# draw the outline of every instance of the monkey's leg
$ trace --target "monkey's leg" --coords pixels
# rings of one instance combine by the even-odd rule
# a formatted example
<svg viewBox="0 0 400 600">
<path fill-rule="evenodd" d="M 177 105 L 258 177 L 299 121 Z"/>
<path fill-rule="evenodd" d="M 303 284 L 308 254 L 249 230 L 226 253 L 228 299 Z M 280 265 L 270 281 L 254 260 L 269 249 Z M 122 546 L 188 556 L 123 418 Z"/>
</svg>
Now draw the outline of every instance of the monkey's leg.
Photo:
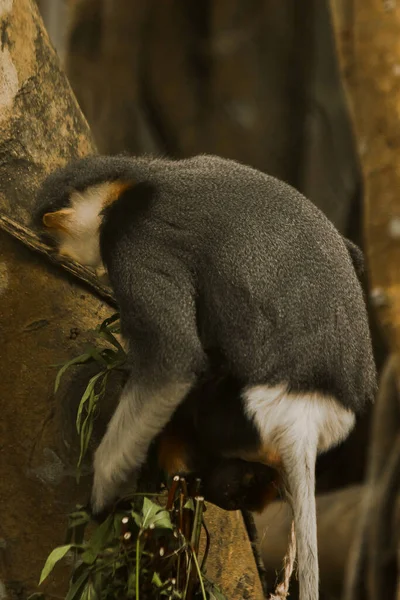
<svg viewBox="0 0 400 600">
<path fill-rule="evenodd" d="M 291 506 L 294 519 L 297 544 L 297 557 L 300 591 L 300 600 L 318 600 L 318 588 L 319 574 L 317 542 L 315 493 L 315 467 L 317 451 L 317 437 L 312 426 L 308 432 L 294 423 L 290 426 L 286 423 L 280 430 L 273 443 L 269 440 L 268 446 L 261 447 L 257 459 L 267 465 L 273 464 L 276 468 L 279 456 L 279 468 L 287 500 Z M 266 506 L 269 496 L 267 495 L 261 506 Z M 261 503 L 263 498 L 259 497 Z"/>
<path fill-rule="evenodd" d="M 315 492 L 315 467 L 317 452 L 326 450 L 346 438 L 354 425 L 355 417 L 353 413 L 345 408 L 334 399 L 315 393 L 311 394 L 289 393 L 284 385 L 269 387 L 265 385 L 248 388 L 243 395 L 245 409 L 248 416 L 253 419 L 260 432 L 261 444 L 259 451 L 259 462 L 271 463 L 271 459 L 280 465 L 280 469 L 285 481 L 287 496 L 293 510 L 297 543 L 298 568 L 300 589 L 300 600 L 318 600 L 318 563 Z"/>
<path fill-rule="evenodd" d="M 177 382 L 161 385 L 142 384 L 134 381 L 131 377 L 123 390 L 119 404 L 109 423 L 106 433 L 95 454 L 94 461 L 94 480 L 92 492 L 92 508 L 94 513 L 100 512 L 110 504 L 117 494 L 119 487 L 129 476 L 140 468 L 145 461 L 150 443 L 170 419 L 174 411 L 186 395 L 191 386 L 191 382 Z"/>
</svg>

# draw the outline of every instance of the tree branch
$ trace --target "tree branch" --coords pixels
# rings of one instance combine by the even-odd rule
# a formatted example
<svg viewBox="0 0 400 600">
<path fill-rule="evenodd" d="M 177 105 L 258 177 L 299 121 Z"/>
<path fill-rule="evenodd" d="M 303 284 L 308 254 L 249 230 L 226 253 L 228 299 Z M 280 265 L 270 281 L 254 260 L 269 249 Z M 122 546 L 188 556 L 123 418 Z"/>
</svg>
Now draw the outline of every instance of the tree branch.
<svg viewBox="0 0 400 600">
<path fill-rule="evenodd" d="M 38 236 L 33 231 L 4 215 L 0 215 L 0 229 L 6 232 L 23 243 L 28 248 L 45 256 L 54 264 L 62 268 L 85 284 L 90 287 L 91 291 L 98 295 L 101 299 L 105 301 L 112 307 L 116 307 L 117 303 L 113 294 L 111 288 L 101 283 L 93 271 L 72 260 L 62 259 L 54 253 L 53 248 L 42 242 Z"/>
</svg>

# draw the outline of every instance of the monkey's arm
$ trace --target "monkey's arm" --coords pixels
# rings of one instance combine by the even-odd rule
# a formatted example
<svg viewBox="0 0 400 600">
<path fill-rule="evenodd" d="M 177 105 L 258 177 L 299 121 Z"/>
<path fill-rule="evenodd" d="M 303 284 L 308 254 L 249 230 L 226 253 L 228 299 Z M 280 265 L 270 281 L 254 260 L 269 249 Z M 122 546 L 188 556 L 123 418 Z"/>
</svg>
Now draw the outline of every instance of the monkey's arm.
<svg viewBox="0 0 400 600">
<path fill-rule="evenodd" d="M 119 486 L 131 473 L 135 473 L 144 463 L 150 443 L 163 428 L 190 389 L 196 378 L 196 371 L 201 368 L 203 353 L 197 334 L 194 301 L 187 289 L 176 286 L 176 277 L 171 277 L 167 261 L 153 256 L 150 262 L 137 261 L 140 267 L 130 266 L 127 270 L 124 262 L 112 271 L 113 285 L 121 311 L 122 332 L 129 342 L 130 375 L 122 393 L 120 402 L 110 422 L 106 433 L 94 457 L 94 480 L 92 496 L 93 511 L 100 512 L 117 496 Z M 151 270 L 145 268 L 142 264 L 151 264 Z"/>
</svg>

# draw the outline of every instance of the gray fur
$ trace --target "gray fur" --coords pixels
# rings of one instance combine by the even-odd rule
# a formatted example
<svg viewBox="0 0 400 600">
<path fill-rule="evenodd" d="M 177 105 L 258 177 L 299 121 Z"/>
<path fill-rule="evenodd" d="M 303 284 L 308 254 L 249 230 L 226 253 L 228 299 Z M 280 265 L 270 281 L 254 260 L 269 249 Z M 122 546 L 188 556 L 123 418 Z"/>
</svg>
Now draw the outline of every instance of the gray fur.
<svg viewBox="0 0 400 600">
<path fill-rule="evenodd" d="M 246 407 L 266 442 L 271 419 L 267 419 L 263 397 L 268 398 L 269 390 L 284 389 L 285 405 L 276 397 L 271 414 L 277 421 L 278 444 L 294 513 L 300 558 L 301 600 L 318 600 L 318 571 L 314 487 L 315 454 L 346 437 L 352 425 L 354 415 L 374 399 L 376 376 L 365 304 L 359 279 L 362 269 L 362 255 L 355 246 L 343 238 L 314 205 L 288 185 L 251 168 L 213 156 L 200 156 L 181 161 L 148 158 L 90 157 L 52 175 L 41 190 L 39 214 L 68 205 L 72 190 L 78 190 L 84 198 L 87 187 L 117 179 L 135 182 L 135 186 L 106 210 L 100 230 L 100 251 L 120 308 L 123 334 L 128 341 L 131 376 L 95 458 L 94 505 L 98 511 L 110 501 L 129 472 L 137 470 L 144 461 L 150 442 L 169 420 L 199 374 L 207 368 L 207 356 L 215 353 L 249 392 Z M 334 409 L 327 411 L 325 402 L 331 403 Z"/>
<path fill-rule="evenodd" d="M 345 242 L 335 228 L 314 205 L 286 184 L 243 165 L 215 157 L 202 156 L 182 161 L 149 160 L 141 159 L 132 161 L 132 179 L 151 182 L 157 194 L 148 212 L 136 222 L 121 224 L 122 234 L 110 251 L 103 249 L 103 257 L 120 306 L 127 338 L 137 340 L 133 364 L 158 373 L 162 364 L 168 373 L 191 375 L 204 367 L 204 351 L 216 348 L 238 378 L 246 385 L 266 383 L 271 386 L 287 383 L 293 392 L 319 391 L 335 398 L 345 406 L 355 411 L 361 410 L 374 397 L 376 380 L 367 315 L 361 287 Z M 152 335 L 140 336 L 140 330 L 152 330 Z"/>
</svg>

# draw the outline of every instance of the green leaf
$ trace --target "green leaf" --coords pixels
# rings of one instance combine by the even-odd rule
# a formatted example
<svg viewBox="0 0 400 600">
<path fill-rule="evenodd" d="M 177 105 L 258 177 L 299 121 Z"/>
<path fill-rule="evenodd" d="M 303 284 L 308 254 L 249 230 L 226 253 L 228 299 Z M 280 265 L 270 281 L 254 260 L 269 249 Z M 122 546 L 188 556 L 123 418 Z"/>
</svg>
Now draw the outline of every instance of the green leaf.
<svg viewBox="0 0 400 600">
<path fill-rule="evenodd" d="M 120 331 L 120 327 L 115 326 L 115 324 L 113 328 L 113 324 L 117 322 L 120 317 L 119 313 L 116 313 L 109 318 L 104 320 L 102 324 L 98 327 L 97 332 L 99 336 L 107 341 L 115 347 L 118 351 L 120 357 L 126 356 L 125 351 L 117 339 L 114 337 L 113 332 L 116 333 Z"/>
<path fill-rule="evenodd" d="M 53 569 L 56 563 L 62 559 L 67 553 L 72 548 L 77 546 L 74 544 L 68 544 L 63 546 L 58 547 L 53 550 L 48 557 L 45 564 L 40 577 L 39 585 L 46 579 Z"/>
<path fill-rule="evenodd" d="M 102 350 L 100 350 L 96 347 L 91 345 L 88 349 L 88 351 L 93 359 L 94 360 L 103 366 L 107 366 L 107 362 L 103 356 Z"/>
<path fill-rule="evenodd" d="M 116 348 L 121 354 L 125 354 L 125 351 L 122 346 L 119 342 L 109 330 L 105 329 L 101 330 L 100 330 L 98 334 L 100 338 L 104 339 Z"/>
<path fill-rule="evenodd" d="M 80 467 L 83 459 L 87 451 L 91 437 L 93 429 L 93 419 L 91 414 L 89 413 L 86 417 L 81 430 L 80 450 L 80 454 L 77 466 L 79 470 Z M 79 480 L 79 471 L 78 472 L 78 482 Z"/>
<path fill-rule="evenodd" d="M 118 352 L 112 348 L 106 348 L 102 350 L 102 355 L 104 359 L 107 364 L 107 369 L 114 368 L 120 362 Z"/>
<path fill-rule="evenodd" d="M 142 511 L 143 515 L 142 526 L 143 529 L 148 528 L 153 525 L 159 528 L 166 528 L 173 529 L 170 518 L 170 513 L 157 504 L 153 502 L 146 497 L 144 497 Z"/>
<path fill-rule="evenodd" d="M 114 530 L 113 523 L 114 518 L 113 515 L 109 515 L 106 520 L 97 527 L 93 533 L 89 543 L 88 548 L 90 547 L 92 551 L 98 554 L 99 552 L 112 543 Z"/>
<path fill-rule="evenodd" d="M 159 528 L 173 529 L 170 517 L 170 513 L 157 504 L 154 503 L 145 496 L 143 500 L 142 515 L 132 510 L 131 515 L 136 524 L 141 530 L 146 529 L 152 526 Z"/>
<path fill-rule="evenodd" d="M 83 409 L 86 403 L 94 394 L 94 389 L 95 385 L 99 378 L 106 374 L 102 371 L 91 378 L 89 381 L 85 391 L 81 399 L 78 410 L 76 420 L 76 426 L 78 433 L 80 433 L 81 423 L 81 418 Z"/>
<path fill-rule="evenodd" d="M 85 551 L 80 557 L 82 561 L 86 564 L 91 565 L 96 561 L 97 557 L 98 554 L 90 547 L 88 547 Z"/>
<path fill-rule="evenodd" d="M 184 506 L 184 508 L 189 509 L 193 511 L 195 510 L 193 498 L 189 498 L 186 502 Z"/>
<path fill-rule="evenodd" d="M 65 600 L 74 600 L 77 595 L 80 591 L 84 583 L 85 583 L 89 576 L 89 571 L 84 571 L 81 576 L 71 585 L 65 598 Z"/>
<path fill-rule="evenodd" d="M 148 528 L 154 521 L 155 516 L 163 509 L 158 505 L 153 502 L 146 497 L 144 497 L 143 504 L 142 512 L 143 516 L 143 523 L 142 528 Z"/>
<path fill-rule="evenodd" d="M 104 320 L 98 327 L 98 331 L 108 328 L 115 323 L 120 319 L 120 315 L 118 311 L 112 315 Z"/>
<path fill-rule="evenodd" d="M 170 514 L 169 512 L 165 510 L 160 510 L 155 516 L 152 522 L 157 528 L 162 528 L 173 529 L 173 526 L 171 522 Z"/>
<path fill-rule="evenodd" d="M 152 584 L 153 584 L 157 587 L 161 587 L 163 584 L 158 573 L 154 571 L 152 579 Z"/>
<path fill-rule="evenodd" d="M 87 362 L 92 359 L 91 354 L 87 352 L 71 360 L 64 364 L 58 372 L 55 381 L 55 385 L 54 392 L 57 393 L 61 379 L 63 375 L 67 369 L 74 365 L 83 364 Z"/>
<path fill-rule="evenodd" d="M 132 510 L 131 515 L 135 522 L 138 526 L 141 529 L 143 525 L 143 520 L 142 515 Z"/>
<path fill-rule="evenodd" d="M 72 513 L 69 514 L 68 521 L 68 526 L 69 528 L 73 528 L 83 524 L 88 523 L 91 519 L 90 515 L 89 514 L 86 510 L 82 510 L 80 511 L 76 511 Z"/>
<path fill-rule="evenodd" d="M 91 439 L 93 428 L 93 423 L 95 416 L 95 412 L 98 403 L 105 394 L 106 390 L 106 385 L 108 378 L 109 372 L 104 371 L 91 378 L 80 404 L 77 417 L 77 429 L 80 436 L 80 454 L 78 462 L 78 470 L 81 465 L 88 448 Z M 95 393 L 94 388 L 96 383 L 100 377 L 103 377 L 98 395 Z M 82 417 L 83 407 L 85 407 L 86 412 L 86 416 L 82 424 Z"/>
<path fill-rule="evenodd" d="M 90 580 L 82 592 L 81 596 L 81 600 L 96 600 L 97 598 L 97 593 L 95 588 L 92 582 Z"/>
</svg>

